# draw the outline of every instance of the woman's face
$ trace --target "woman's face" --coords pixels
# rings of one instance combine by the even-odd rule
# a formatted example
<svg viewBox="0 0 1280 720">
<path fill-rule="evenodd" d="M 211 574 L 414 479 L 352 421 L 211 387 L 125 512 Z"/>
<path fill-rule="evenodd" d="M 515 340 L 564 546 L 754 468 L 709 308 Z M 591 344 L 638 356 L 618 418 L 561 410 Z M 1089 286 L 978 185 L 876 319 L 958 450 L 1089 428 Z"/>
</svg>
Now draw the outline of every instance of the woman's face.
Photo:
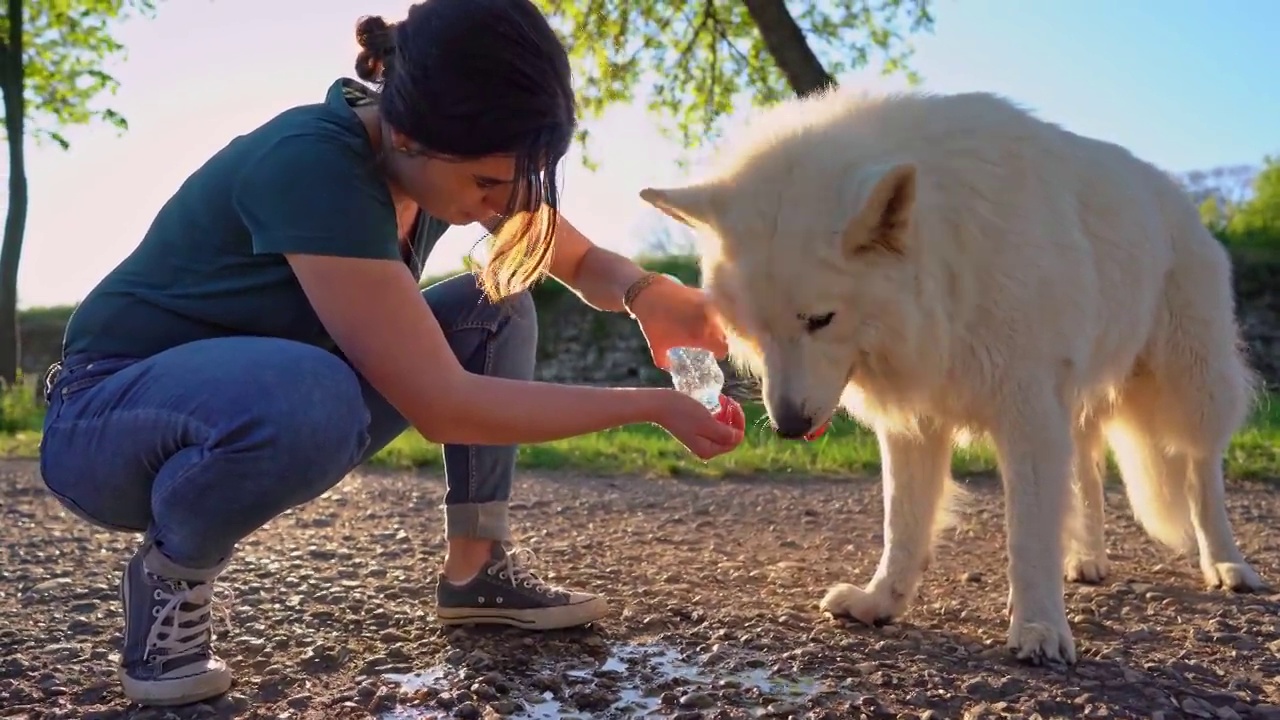
<svg viewBox="0 0 1280 720">
<path fill-rule="evenodd" d="M 458 160 L 415 154 L 421 149 L 410 140 L 392 130 L 391 144 L 386 153 L 388 174 L 396 189 L 430 215 L 453 225 L 466 225 L 481 221 L 506 211 L 514 186 L 515 160 L 513 156 L 496 155 L 472 160 Z"/>
</svg>

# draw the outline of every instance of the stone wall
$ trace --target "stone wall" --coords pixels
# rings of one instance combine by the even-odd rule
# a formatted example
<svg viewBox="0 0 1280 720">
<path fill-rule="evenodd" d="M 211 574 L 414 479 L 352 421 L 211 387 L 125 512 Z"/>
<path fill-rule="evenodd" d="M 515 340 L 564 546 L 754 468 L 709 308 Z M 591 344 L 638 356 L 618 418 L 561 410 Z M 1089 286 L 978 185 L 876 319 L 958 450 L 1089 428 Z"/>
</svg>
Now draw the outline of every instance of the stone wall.
<svg viewBox="0 0 1280 720">
<path fill-rule="evenodd" d="M 548 380 L 620 385 L 668 384 L 665 373 L 654 368 L 643 336 L 632 321 L 623 315 L 596 312 L 569 294 L 558 294 L 539 303 L 540 346 L 538 377 Z M 1270 388 L 1280 388 L 1280 262 L 1237 262 L 1235 283 L 1240 323 L 1251 360 Z"/>
<path fill-rule="evenodd" d="M 1235 280 L 1238 316 L 1250 360 L 1268 387 L 1272 389 L 1280 389 L 1280 262 L 1237 262 Z"/>
<path fill-rule="evenodd" d="M 540 332 L 537 378 L 546 380 L 596 384 L 639 386 L 670 383 L 666 374 L 654 367 L 644 338 L 632 320 L 622 314 L 597 312 L 557 285 L 536 292 Z M 1239 262 L 1236 271 L 1236 289 L 1241 323 L 1252 360 L 1270 386 L 1280 386 L 1280 262 Z M 55 357 L 60 341 L 65 317 L 56 318 L 47 313 L 23 324 L 23 369 L 29 373 L 42 371 Z"/>
</svg>

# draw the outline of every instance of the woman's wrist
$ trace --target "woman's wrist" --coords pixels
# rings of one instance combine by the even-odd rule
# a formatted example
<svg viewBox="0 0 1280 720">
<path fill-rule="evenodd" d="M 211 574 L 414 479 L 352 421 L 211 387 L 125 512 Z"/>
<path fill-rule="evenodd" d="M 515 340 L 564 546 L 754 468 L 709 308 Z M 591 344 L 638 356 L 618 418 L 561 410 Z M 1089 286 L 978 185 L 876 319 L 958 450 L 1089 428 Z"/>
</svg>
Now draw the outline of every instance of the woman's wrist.
<svg viewBox="0 0 1280 720">
<path fill-rule="evenodd" d="M 630 395 L 625 401 L 632 403 L 636 416 L 635 422 L 651 423 L 665 427 L 667 422 L 672 404 L 670 395 L 676 391 L 670 388 L 626 388 L 622 390 Z"/>
<path fill-rule="evenodd" d="M 629 258 L 599 246 L 592 246 L 585 253 L 573 279 L 572 286 L 579 296 L 591 306 L 599 310 L 611 312 L 628 312 L 627 299 L 644 288 L 638 287 L 633 289 L 637 284 L 646 285 L 653 281 L 644 279 L 649 273 Z"/>
<path fill-rule="evenodd" d="M 628 313 L 632 318 L 636 317 L 634 306 L 638 298 L 656 282 L 663 276 L 659 273 L 655 272 L 644 272 L 626 288 L 623 294 L 622 304 L 624 311 Z"/>
</svg>

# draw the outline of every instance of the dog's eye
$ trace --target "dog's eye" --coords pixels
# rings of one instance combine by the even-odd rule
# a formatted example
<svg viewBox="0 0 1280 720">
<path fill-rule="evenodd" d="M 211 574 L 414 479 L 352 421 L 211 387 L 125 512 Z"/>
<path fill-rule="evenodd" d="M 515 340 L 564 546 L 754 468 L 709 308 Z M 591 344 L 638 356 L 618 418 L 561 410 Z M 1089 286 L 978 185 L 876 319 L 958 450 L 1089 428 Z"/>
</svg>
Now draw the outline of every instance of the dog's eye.
<svg viewBox="0 0 1280 720">
<path fill-rule="evenodd" d="M 806 328 L 808 332 L 812 333 L 822 329 L 829 325 L 832 321 L 834 316 L 834 312 L 830 312 L 822 315 L 801 315 L 800 317 L 806 324 Z"/>
</svg>

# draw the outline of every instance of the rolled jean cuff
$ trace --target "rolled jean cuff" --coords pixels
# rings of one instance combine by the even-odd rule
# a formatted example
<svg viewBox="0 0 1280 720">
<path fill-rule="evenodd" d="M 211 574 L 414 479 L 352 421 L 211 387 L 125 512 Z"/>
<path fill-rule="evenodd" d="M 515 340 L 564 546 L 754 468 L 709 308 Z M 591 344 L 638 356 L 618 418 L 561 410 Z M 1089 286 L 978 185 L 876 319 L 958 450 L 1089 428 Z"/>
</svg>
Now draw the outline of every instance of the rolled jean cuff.
<svg viewBox="0 0 1280 720">
<path fill-rule="evenodd" d="M 506 542 L 511 541 L 508 501 L 494 501 L 494 502 L 445 505 L 446 538 L 463 538 L 488 539 Z"/>
</svg>

